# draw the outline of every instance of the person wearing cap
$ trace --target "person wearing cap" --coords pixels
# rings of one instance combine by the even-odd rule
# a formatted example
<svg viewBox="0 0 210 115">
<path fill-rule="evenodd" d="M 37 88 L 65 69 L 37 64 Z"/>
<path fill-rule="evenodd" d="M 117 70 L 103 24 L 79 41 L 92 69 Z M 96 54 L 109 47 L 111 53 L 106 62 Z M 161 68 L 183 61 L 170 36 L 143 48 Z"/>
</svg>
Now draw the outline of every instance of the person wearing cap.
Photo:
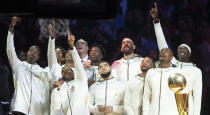
<svg viewBox="0 0 210 115">
<path fill-rule="evenodd" d="M 87 60 L 89 60 L 88 51 L 89 50 L 88 43 L 83 39 L 79 39 L 76 43 L 76 48 L 78 52 L 81 59 L 82 64 L 85 64 L 83 63 Z"/>
<path fill-rule="evenodd" d="M 139 55 L 134 54 L 134 49 L 135 51 L 136 47 L 134 43 L 131 38 L 126 37 L 124 38 L 123 39 L 121 45 L 121 52 L 123 53 L 123 57 L 121 59 L 114 62 L 113 62 L 112 66 L 113 70 L 112 71 L 112 75 L 118 79 L 118 80 L 123 82 L 124 83 L 125 83 L 135 78 L 135 76 L 136 76 L 141 73 L 141 71 L 140 66 L 143 59 L 144 58 L 137 56 Z"/>
<path fill-rule="evenodd" d="M 59 80 L 54 83 L 55 87 L 56 85 L 57 87 L 53 89 L 51 96 L 51 115 L 56 115 L 60 114 L 60 110 L 62 111 L 62 115 L 89 115 L 88 100 L 88 90 L 87 77 L 82 64 L 80 60 L 79 54 L 74 46 L 74 41 L 75 39 L 73 35 L 68 34 L 68 43 L 70 47 L 74 64 L 75 69 L 70 68 L 72 67 L 66 66 L 62 67 L 62 80 L 64 81 Z"/>
<path fill-rule="evenodd" d="M 188 93 L 190 94 L 189 101 L 189 115 L 200 115 L 201 104 L 202 90 L 202 73 L 200 69 L 195 66 L 194 65 L 191 61 L 191 48 L 186 44 L 181 44 L 178 48 L 177 53 L 178 51 L 178 61 L 174 56 L 171 62 L 173 64 L 180 68 L 183 74 L 184 74 L 187 81 L 187 85 L 186 88 L 180 93 Z M 168 48 L 168 46 L 166 42 L 165 37 L 162 30 L 159 19 L 158 18 L 158 12 L 156 2 L 155 4 L 155 8 L 152 8 L 151 12 L 150 10 L 150 13 L 153 19 L 154 26 L 155 32 L 157 39 L 159 50 L 161 50 L 164 48 Z"/>
</svg>

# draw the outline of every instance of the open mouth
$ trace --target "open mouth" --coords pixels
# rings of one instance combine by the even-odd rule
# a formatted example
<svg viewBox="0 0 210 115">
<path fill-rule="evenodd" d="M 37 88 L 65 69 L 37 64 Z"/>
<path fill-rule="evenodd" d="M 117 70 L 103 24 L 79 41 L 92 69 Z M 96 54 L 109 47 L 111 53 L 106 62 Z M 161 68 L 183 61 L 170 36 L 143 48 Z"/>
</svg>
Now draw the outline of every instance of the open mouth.
<svg viewBox="0 0 210 115">
<path fill-rule="evenodd" d="M 96 56 L 95 55 L 91 55 L 91 58 L 95 58 Z"/>
<path fill-rule="evenodd" d="M 184 56 L 186 54 L 184 52 L 180 52 L 179 54 L 180 56 Z"/>
<path fill-rule="evenodd" d="M 84 49 L 82 47 L 78 47 L 78 49 Z"/>
<path fill-rule="evenodd" d="M 129 48 L 130 47 L 126 45 L 124 48 L 124 50 L 128 50 Z"/>
</svg>

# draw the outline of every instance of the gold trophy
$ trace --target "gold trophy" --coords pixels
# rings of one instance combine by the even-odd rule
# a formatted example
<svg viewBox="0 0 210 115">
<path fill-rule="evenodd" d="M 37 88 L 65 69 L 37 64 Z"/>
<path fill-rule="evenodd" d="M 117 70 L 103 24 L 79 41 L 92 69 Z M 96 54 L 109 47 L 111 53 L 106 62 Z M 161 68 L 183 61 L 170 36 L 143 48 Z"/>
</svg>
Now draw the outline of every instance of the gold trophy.
<svg viewBox="0 0 210 115">
<path fill-rule="evenodd" d="M 180 115 L 188 115 L 189 97 L 189 94 L 188 93 L 186 94 L 181 94 L 180 91 L 182 91 L 186 86 L 186 81 L 185 77 L 181 74 L 179 73 L 175 73 L 175 74 L 169 77 L 168 81 L 168 85 L 171 90 L 175 92 L 175 96 L 177 107 L 179 114 Z"/>
</svg>

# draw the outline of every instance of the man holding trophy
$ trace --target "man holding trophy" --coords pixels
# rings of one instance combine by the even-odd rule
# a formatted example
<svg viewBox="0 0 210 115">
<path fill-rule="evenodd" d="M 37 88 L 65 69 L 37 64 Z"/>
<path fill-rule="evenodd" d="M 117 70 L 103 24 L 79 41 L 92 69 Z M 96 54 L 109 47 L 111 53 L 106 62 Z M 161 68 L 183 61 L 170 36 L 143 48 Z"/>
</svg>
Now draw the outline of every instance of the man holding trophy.
<svg viewBox="0 0 210 115">
<path fill-rule="evenodd" d="M 179 95 L 183 95 L 182 98 L 187 98 L 187 102 L 188 108 L 185 108 L 185 112 L 187 110 L 187 114 L 190 115 L 200 115 L 201 104 L 202 88 L 202 74 L 200 69 L 195 66 L 194 65 L 191 61 L 190 56 L 191 58 L 191 48 L 186 44 L 182 44 L 178 47 L 177 51 L 178 61 L 174 56 L 173 59 L 172 58 L 171 63 L 175 65 L 179 68 L 180 68 L 181 72 L 184 76 L 186 81 L 185 88 L 183 86 L 182 89 L 184 90 L 180 91 L 175 91 L 177 96 L 176 99 L 180 97 L 177 93 L 179 92 L 180 93 Z M 157 4 L 155 2 L 154 6 L 155 6 L 150 12 L 151 15 L 153 19 L 155 32 L 159 49 L 160 50 L 164 48 L 168 48 L 168 46 L 166 42 L 165 37 L 162 30 L 158 16 Z M 176 80 L 176 79 L 182 79 L 181 75 L 175 75 L 168 81 L 173 84 Z M 176 87 L 180 87 L 177 85 L 181 82 L 178 80 L 178 84 L 176 84 Z M 174 82 L 170 82 L 171 79 Z M 185 113 L 184 115 L 186 114 L 186 112 L 183 113 Z M 173 90 L 174 92 L 174 89 L 172 88 Z M 188 95 L 187 97 L 185 96 Z M 179 107 L 181 106 L 180 104 Z"/>
<path fill-rule="evenodd" d="M 173 53 L 172 53 L 171 49 L 167 48 L 163 48 L 160 52 L 159 57 L 160 65 L 159 63 L 158 68 L 153 68 L 149 70 L 148 71 L 146 75 L 145 84 L 145 86 L 143 98 L 143 115 L 180 115 L 178 110 L 177 107 L 177 103 L 174 91 L 171 90 L 169 86 L 170 86 L 168 81 L 169 81 L 171 77 L 178 75 L 182 75 L 180 69 L 178 68 L 172 67 L 171 61 L 173 57 Z M 177 88 L 173 87 L 171 87 L 175 89 Z M 181 85 L 185 86 L 184 84 Z"/>
</svg>

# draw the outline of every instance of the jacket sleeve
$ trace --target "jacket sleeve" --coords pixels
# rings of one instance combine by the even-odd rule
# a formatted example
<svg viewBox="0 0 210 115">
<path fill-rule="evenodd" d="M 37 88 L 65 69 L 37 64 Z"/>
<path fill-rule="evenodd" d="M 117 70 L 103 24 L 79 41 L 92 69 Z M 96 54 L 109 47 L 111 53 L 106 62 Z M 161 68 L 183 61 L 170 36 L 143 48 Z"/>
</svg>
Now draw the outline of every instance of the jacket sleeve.
<svg viewBox="0 0 210 115">
<path fill-rule="evenodd" d="M 120 83 L 119 86 L 120 88 L 121 86 L 121 104 L 119 105 L 114 105 L 113 108 L 113 113 L 124 113 L 125 111 L 124 103 L 125 91 L 125 85 Z"/>
<path fill-rule="evenodd" d="M 168 46 L 163 32 L 160 22 L 158 23 L 154 23 L 155 34 L 157 39 L 157 42 L 159 50 L 160 51 L 164 48 L 168 48 Z M 173 57 L 172 62 L 171 60 L 172 64 L 177 65 L 177 61 L 175 57 Z"/>
<path fill-rule="evenodd" d="M 128 115 L 134 115 L 134 113 L 131 107 L 131 98 L 132 98 L 130 94 L 131 94 L 129 86 L 128 89 L 127 87 L 125 91 L 124 102 L 124 107 L 127 114 Z"/>
<path fill-rule="evenodd" d="M 56 87 L 55 90 L 54 88 L 51 95 L 51 99 L 50 112 L 51 110 L 50 115 L 57 115 L 57 114 L 61 109 L 61 95 L 59 94 L 59 90 L 58 92 Z"/>
<path fill-rule="evenodd" d="M 50 69 L 51 70 L 53 66 L 54 65 L 58 64 L 55 50 L 55 39 L 51 39 L 51 37 L 49 37 L 48 48 L 47 57 L 48 55 L 48 66 Z"/>
<path fill-rule="evenodd" d="M 150 71 L 148 71 L 146 75 L 145 82 L 144 90 L 143 99 L 143 107 L 142 105 L 143 109 L 143 115 L 149 115 L 150 106 L 151 102 L 150 103 L 151 99 L 151 89 L 149 85 L 149 80 L 150 74 L 149 76 L 150 72 L 149 74 Z"/>
<path fill-rule="evenodd" d="M 194 105 L 193 103 L 194 107 L 193 106 L 194 109 L 194 114 L 192 115 L 200 115 L 201 104 L 202 94 L 202 74 L 200 70 L 199 70 L 196 75 L 196 77 L 193 84 L 193 98 L 194 102 L 193 100 Z"/>
<path fill-rule="evenodd" d="M 90 112 L 95 113 L 99 113 L 98 108 L 97 104 L 96 106 L 95 103 L 95 88 L 94 90 L 95 85 L 93 84 L 89 89 L 89 106 Z"/>
<path fill-rule="evenodd" d="M 16 54 L 14 44 L 14 39 L 13 41 L 14 37 L 14 34 L 10 31 L 8 31 L 7 40 L 7 45 L 6 49 L 9 62 L 13 72 L 14 73 L 18 67 L 19 65 L 20 67 L 21 62 L 18 58 Z"/>
<path fill-rule="evenodd" d="M 160 51 L 164 48 L 168 48 L 168 46 L 166 42 L 164 34 L 161 26 L 160 23 L 154 23 L 155 34 L 157 39 L 157 42 L 159 50 Z"/>
<path fill-rule="evenodd" d="M 78 53 L 75 47 L 74 46 L 72 51 L 71 49 L 72 56 L 74 63 L 75 70 L 77 75 L 76 78 L 77 80 L 81 81 L 85 81 L 87 84 L 87 76 L 83 66 L 80 60 L 79 54 Z"/>
</svg>

